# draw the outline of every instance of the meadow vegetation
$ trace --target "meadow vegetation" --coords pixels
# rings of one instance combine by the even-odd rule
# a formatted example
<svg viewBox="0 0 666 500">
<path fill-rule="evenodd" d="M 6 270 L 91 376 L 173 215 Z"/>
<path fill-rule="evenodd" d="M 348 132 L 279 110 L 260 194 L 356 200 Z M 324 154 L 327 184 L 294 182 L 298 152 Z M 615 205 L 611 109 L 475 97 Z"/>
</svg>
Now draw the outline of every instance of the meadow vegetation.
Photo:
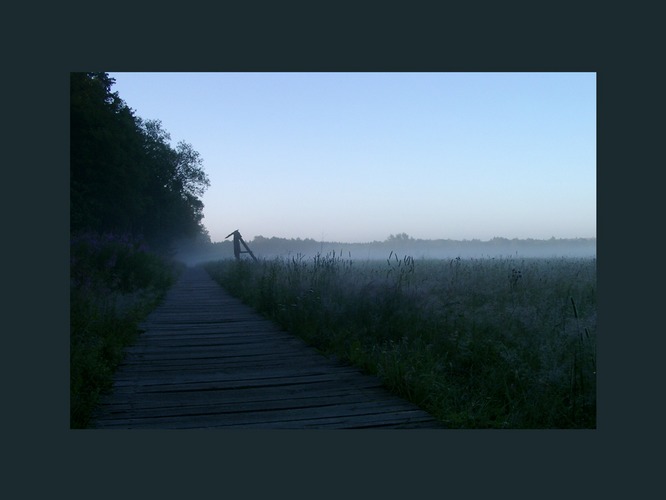
<svg viewBox="0 0 666 500">
<path fill-rule="evenodd" d="M 569 258 L 535 259 L 509 258 L 418 260 L 392 253 L 383 261 L 354 261 L 334 252 L 305 259 L 302 255 L 255 262 L 224 260 L 206 263 L 207 272 L 230 292 L 324 352 L 379 376 L 389 389 L 424 408 L 450 428 L 596 428 L 596 258 Z"/>
<path fill-rule="evenodd" d="M 176 277 L 179 270 L 179 265 L 164 257 L 151 252 L 144 243 L 127 235 L 101 234 L 87 232 L 72 236 L 70 259 L 70 428 L 85 428 L 102 393 L 111 388 L 114 371 L 122 359 L 124 348 L 132 343 L 138 334 L 138 324 L 159 302 Z"/>
</svg>

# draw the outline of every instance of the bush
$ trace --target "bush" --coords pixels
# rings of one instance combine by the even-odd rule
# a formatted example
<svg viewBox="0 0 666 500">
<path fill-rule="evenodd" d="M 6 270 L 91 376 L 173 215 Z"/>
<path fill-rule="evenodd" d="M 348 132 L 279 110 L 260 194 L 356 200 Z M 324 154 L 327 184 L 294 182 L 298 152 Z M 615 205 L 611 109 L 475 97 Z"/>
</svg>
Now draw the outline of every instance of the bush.
<svg viewBox="0 0 666 500">
<path fill-rule="evenodd" d="M 136 339 L 138 324 L 161 299 L 177 275 L 178 266 L 166 259 L 150 252 L 146 245 L 129 237 L 110 234 L 101 235 L 87 233 L 74 236 L 71 242 L 70 267 L 70 428 L 85 428 L 101 394 L 111 388 L 113 375 L 118 364 L 122 361 L 123 349 Z"/>
</svg>

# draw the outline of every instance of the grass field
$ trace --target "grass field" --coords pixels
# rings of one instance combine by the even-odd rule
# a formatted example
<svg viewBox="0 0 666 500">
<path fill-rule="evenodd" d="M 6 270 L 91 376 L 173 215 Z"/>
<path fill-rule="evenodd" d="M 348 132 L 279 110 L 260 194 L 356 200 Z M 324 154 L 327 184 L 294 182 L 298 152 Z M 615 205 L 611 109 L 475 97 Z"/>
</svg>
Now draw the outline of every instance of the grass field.
<svg viewBox="0 0 666 500">
<path fill-rule="evenodd" d="M 421 406 L 451 428 L 596 428 L 596 259 L 575 258 L 531 259 L 510 258 L 419 260 L 391 253 L 384 261 L 356 261 L 331 253 L 307 259 L 301 256 L 257 262 L 225 260 L 205 264 L 209 274 L 233 294 L 326 353 L 378 375 L 389 389 Z"/>
</svg>

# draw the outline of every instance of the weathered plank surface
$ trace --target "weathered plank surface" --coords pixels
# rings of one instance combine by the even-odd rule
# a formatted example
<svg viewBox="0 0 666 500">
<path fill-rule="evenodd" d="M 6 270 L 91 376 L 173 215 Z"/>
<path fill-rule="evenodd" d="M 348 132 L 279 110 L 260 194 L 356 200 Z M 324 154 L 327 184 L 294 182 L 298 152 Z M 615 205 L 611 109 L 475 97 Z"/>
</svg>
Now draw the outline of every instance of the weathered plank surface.
<svg viewBox="0 0 666 500">
<path fill-rule="evenodd" d="M 93 418 L 92 428 L 158 428 L 163 429 L 218 428 L 312 429 L 319 428 L 442 428 L 431 416 L 414 405 L 389 393 L 377 378 L 363 374 L 358 370 L 329 359 L 229 295 L 198 266 L 186 270 L 158 308 L 150 314 L 142 326 L 143 332 L 135 345 L 127 349 L 125 359 L 116 373 L 113 392 L 104 396 Z"/>
</svg>

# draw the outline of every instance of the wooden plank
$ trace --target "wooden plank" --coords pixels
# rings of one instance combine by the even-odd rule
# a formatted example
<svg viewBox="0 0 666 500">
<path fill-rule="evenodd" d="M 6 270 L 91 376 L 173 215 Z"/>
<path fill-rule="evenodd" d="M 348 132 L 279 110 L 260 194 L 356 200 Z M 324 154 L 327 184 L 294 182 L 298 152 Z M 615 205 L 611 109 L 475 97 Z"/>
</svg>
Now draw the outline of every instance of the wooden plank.
<svg viewBox="0 0 666 500">
<path fill-rule="evenodd" d="M 181 406 L 205 404 L 239 404 L 251 402 L 265 402 L 293 400 L 333 400 L 340 397 L 348 397 L 360 402 L 374 397 L 380 399 L 386 395 L 383 387 L 375 381 L 368 380 L 366 384 L 359 384 L 354 388 L 342 387 L 334 381 L 322 382 L 315 384 L 291 384 L 278 393 L 271 387 L 261 387 L 233 389 L 225 389 L 214 391 L 190 391 L 177 393 L 169 392 L 161 392 L 145 393 L 138 397 L 113 401 L 108 404 L 109 408 L 146 409 L 176 405 Z M 362 387 L 363 391 L 355 390 Z"/>
<path fill-rule="evenodd" d="M 366 426 L 371 423 L 380 424 L 400 422 L 405 423 L 426 422 L 430 419 L 419 410 L 398 405 L 392 405 L 388 402 L 368 402 L 323 406 L 308 406 L 304 408 L 291 408 L 262 410 L 258 409 L 246 412 L 240 411 L 225 412 L 221 411 L 193 411 L 183 415 L 162 415 L 144 418 L 133 416 L 124 416 L 109 425 L 137 428 L 151 428 L 158 424 L 162 428 L 204 428 L 260 424 L 264 426 L 268 424 L 276 428 L 290 428 L 290 422 L 300 421 L 298 428 L 307 425 L 320 427 L 324 422 L 340 424 L 342 422 L 352 426 L 357 418 Z"/>
<path fill-rule="evenodd" d="M 116 379 L 128 378 L 132 380 L 138 375 L 146 376 L 151 373 L 158 374 L 162 373 L 166 374 L 173 373 L 179 374 L 194 373 L 208 373 L 212 374 L 233 372 L 240 374 L 260 370 L 265 373 L 281 369 L 289 369 L 289 374 L 304 373 L 312 373 L 312 369 L 317 369 L 320 365 L 310 357 L 298 356 L 287 357 L 275 357 L 261 361 L 259 368 L 255 359 L 246 359 L 232 358 L 228 360 L 214 360 L 196 363 L 186 360 L 169 363 L 168 361 L 158 364 L 145 365 L 139 362 L 129 365 L 117 374 Z M 299 366 L 294 366 L 295 362 Z"/>
<path fill-rule="evenodd" d="M 259 315 L 223 290 L 199 267 L 187 269 L 159 307 L 148 316 L 140 327 L 144 330 L 134 346 L 127 349 L 125 359 L 115 375 L 113 392 L 104 396 L 94 416 L 93 428 L 302 428 L 441 428 L 437 421 L 416 406 L 389 393 L 377 378 L 361 373 L 358 369 L 319 354 L 316 350 Z"/>
<path fill-rule="evenodd" d="M 404 411 L 414 409 L 403 404 L 397 404 L 383 400 L 381 391 L 376 390 L 375 395 L 380 399 L 375 402 L 368 402 L 364 395 L 357 392 L 329 393 L 310 394 L 299 397 L 282 398 L 278 399 L 256 397 L 248 400 L 244 394 L 236 394 L 240 397 L 234 399 L 225 397 L 214 400 L 207 398 L 192 398 L 190 394 L 186 403 L 179 399 L 155 399 L 148 403 L 145 399 L 138 404 L 114 405 L 112 411 L 127 413 L 130 418 L 156 418 L 186 416 L 191 414 L 204 415 L 255 413 L 260 412 L 265 414 L 269 411 L 276 410 L 294 410 L 306 408 L 317 408 L 331 414 L 340 411 L 344 412 L 346 407 L 364 408 L 366 412 L 375 413 L 384 413 L 387 408 Z"/>
<path fill-rule="evenodd" d="M 316 383 L 324 381 L 335 381 L 350 388 L 365 384 L 367 378 L 353 369 L 323 372 L 324 373 L 302 373 L 291 370 L 275 370 L 267 371 L 255 368 L 251 371 L 230 370 L 229 373 L 216 373 L 210 376 L 203 376 L 190 373 L 185 374 L 181 373 L 171 378 L 167 378 L 163 374 L 153 377 L 148 374 L 141 377 L 128 376 L 124 378 L 117 378 L 114 384 L 114 393 L 129 392 L 134 393 L 164 391 L 179 392 L 197 390 L 217 390 L 237 388 L 264 387 L 281 387 L 295 384 Z M 370 377 L 375 380 L 381 385 L 380 380 Z"/>
</svg>

